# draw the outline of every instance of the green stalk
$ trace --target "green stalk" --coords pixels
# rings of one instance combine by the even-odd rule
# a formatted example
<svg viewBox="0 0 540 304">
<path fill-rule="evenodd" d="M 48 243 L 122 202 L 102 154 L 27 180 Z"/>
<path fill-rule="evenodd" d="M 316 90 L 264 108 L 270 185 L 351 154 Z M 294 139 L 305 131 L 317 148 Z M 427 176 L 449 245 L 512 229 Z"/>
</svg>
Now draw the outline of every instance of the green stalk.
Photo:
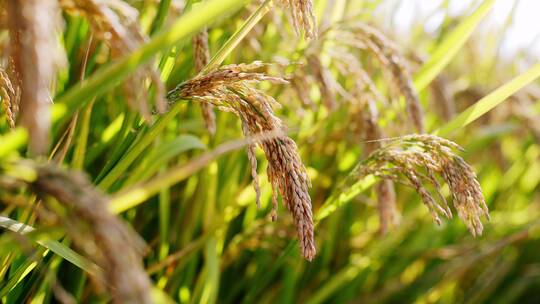
<svg viewBox="0 0 540 304">
<path fill-rule="evenodd" d="M 169 249 L 169 238 L 170 216 L 170 188 L 162 188 L 159 194 L 159 221 L 160 241 L 159 258 L 161 259 L 167 256 Z"/>
<path fill-rule="evenodd" d="M 84 162 L 86 154 L 90 125 L 91 111 L 92 113 L 93 103 L 90 103 L 83 112 L 83 113 L 80 125 L 80 130 L 78 134 L 72 161 L 72 165 L 74 169 L 82 170 L 84 166 Z"/>
<path fill-rule="evenodd" d="M 167 15 L 170 6 L 171 0 L 164 0 L 160 1 L 157 14 L 151 26 L 151 31 L 150 31 L 152 34 L 160 30 L 162 27 Z"/>
<path fill-rule="evenodd" d="M 196 172 L 205 167 L 211 162 L 224 154 L 241 148 L 253 141 L 246 139 L 234 141 L 220 145 L 215 149 L 205 153 L 185 165 L 181 165 L 171 169 L 144 184 L 133 187 L 132 189 L 118 195 L 110 201 L 109 208 L 113 213 L 119 213 L 138 205 L 158 193 L 163 188 L 169 187 L 187 178 Z M 100 186 L 108 186 L 109 182 L 104 185 L 100 184 Z"/>
<path fill-rule="evenodd" d="M 135 145 L 113 168 L 101 181 L 98 185 L 100 188 L 105 190 L 111 187 L 116 180 L 121 176 L 136 159 L 153 141 L 157 135 L 161 132 L 178 113 L 180 111 L 182 104 L 180 103 L 176 103 L 171 110 L 158 119 L 154 125 L 150 129 Z"/>
<path fill-rule="evenodd" d="M 218 67 L 235 48 L 241 41 L 249 32 L 261 19 L 270 9 L 273 3 L 271 0 L 265 0 L 259 7 L 244 23 L 229 39 L 218 51 L 213 57 L 201 73 L 204 74 Z"/>
</svg>

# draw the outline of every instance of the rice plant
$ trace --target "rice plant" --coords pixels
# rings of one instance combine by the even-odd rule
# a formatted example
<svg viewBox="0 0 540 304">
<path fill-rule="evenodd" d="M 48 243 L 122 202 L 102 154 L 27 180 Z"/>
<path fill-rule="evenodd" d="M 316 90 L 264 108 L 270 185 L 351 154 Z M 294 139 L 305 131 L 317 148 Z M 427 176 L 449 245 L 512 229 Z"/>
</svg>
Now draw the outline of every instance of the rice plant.
<svg viewBox="0 0 540 304">
<path fill-rule="evenodd" d="M 393 24 L 407 11 L 407 1 L 313 0 L 262 1 L 226 0 L 103 1 L 99 0 L 0 0 L 0 298 L 2 303 L 528 303 L 540 302 L 536 289 L 540 285 L 538 228 L 540 176 L 540 96 L 538 55 L 525 47 L 508 56 L 502 51 L 519 10 L 534 10 L 530 1 L 515 1 L 504 22 L 487 23 L 496 0 L 470 1 L 456 14 L 450 1 L 432 2 L 433 11 L 417 15 L 407 30 Z"/>
</svg>

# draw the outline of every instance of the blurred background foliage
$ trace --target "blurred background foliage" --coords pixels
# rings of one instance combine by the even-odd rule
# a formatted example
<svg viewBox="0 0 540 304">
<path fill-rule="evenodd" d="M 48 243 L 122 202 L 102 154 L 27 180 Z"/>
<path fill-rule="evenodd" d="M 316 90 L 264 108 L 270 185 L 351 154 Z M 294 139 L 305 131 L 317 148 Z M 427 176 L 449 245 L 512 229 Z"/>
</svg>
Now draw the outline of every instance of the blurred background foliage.
<svg viewBox="0 0 540 304">
<path fill-rule="evenodd" d="M 259 87 L 283 106 L 275 112 L 288 125 L 289 136 L 295 140 L 313 185 L 310 192 L 317 225 L 315 231 L 318 254 L 311 263 L 302 259 L 297 249 L 295 228 L 290 215 L 280 206 L 276 222 L 269 220 L 272 190 L 265 173 L 266 160 L 262 151 L 257 150 L 262 208 L 257 210 L 248 159 L 244 150 L 233 151 L 207 163 L 204 168 L 161 188 L 158 194 L 121 210 L 120 217 L 148 243 L 143 262 L 155 288 L 157 302 L 212 303 L 540 303 L 540 221 L 540 85 L 534 81 L 467 126 L 461 125 L 443 135 L 466 149 L 461 155 L 476 170 L 491 216 L 482 236 L 473 238 L 457 217 L 435 225 L 416 192 L 396 183 L 400 223 L 381 235 L 375 196 L 368 181 L 357 194 L 328 209 L 328 202 L 351 187 L 345 181 L 356 164 L 367 156 L 361 114 L 340 90 L 353 91 L 355 82 L 338 67 L 340 40 L 326 30 L 340 24 L 361 21 L 378 29 L 398 46 L 417 85 L 426 65 L 437 51 L 444 55 L 456 52 L 418 91 L 428 133 L 442 127 L 465 109 L 533 66 L 539 57 L 526 46 L 508 49 L 504 41 L 510 36 L 515 9 L 507 11 L 503 21 L 476 24 L 469 18 L 481 6 L 494 1 L 468 1 L 462 10 L 451 10 L 456 1 L 434 1 L 431 11 L 413 12 L 406 28 L 399 16 L 413 1 L 315 0 L 314 4 L 321 39 L 309 41 L 297 36 L 282 9 L 274 5 L 235 46 L 228 48 L 224 64 L 247 63 L 257 60 L 274 63 L 269 72 L 290 80 L 303 79 L 306 87 L 260 83 Z M 115 79 L 98 95 L 68 95 L 78 84 L 86 52 L 90 53 L 84 74 L 91 77 L 111 65 L 111 53 L 83 16 L 63 12 L 65 26 L 60 38 L 69 63 L 57 73 L 54 93 L 59 119 L 53 117 L 52 144 L 64 142 L 66 123 L 76 109 L 79 116 L 64 157 L 57 161 L 66 167 L 83 170 L 102 191 L 113 195 L 185 163 L 227 141 L 243 137 L 239 120 L 231 114 L 217 111 L 216 134 L 208 134 L 197 103 L 183 103 L 159 130 L 147 123 L 125 105 L 126 95 Z M 78 302 L 105 302 L 109 299 L 95 290 L 82 266 L 65 251 L 71 241 L 63 237 L 62 228 L 37 221 L 30 205 L 36 197 L 23 190 L 16 194 L 0 191 L 2 216 L 37 228 L 28 236 L 30 243 L 5 230 L 0 234 L 0 297 L 3 303 L 53 303 L 55 298 L 52 286 L 58 283 Z M 352 50 L 387 102 L 378 101 L 379 122 L 388 138 L 416 132 L 407 120 L 402 100 L 394 94 L 383 69 L 368 51 Z M 191 42 L 187 34 L 178 43 L 156 44 L 156 66 L 168 90 L 195 76 Z M 183 16 L 183 1 L 118 1 L 135 8 L 142 31 L 151 38 Z M 220 13 L 208 25 L 210 56 L 215 55 L 261 4 L 254 1 Z M 27 136 L 18 129 L 11 132 L 6 118 L 0 120 L 0 156 L 4 162 L 25 156 Z M 336 106 L 331 110 L 321 97 L 323 92 L 308 58 L 314 53 L 336 84 L 332 88 Z M 147 136 L 150 140 L 122 170 L 118 166 Z M 529 1 L 509 1 L 527 11 Z M 3 30 L 0 36 L 3 51 L 9 42 Z M 71 105 L 86 102 L 82 107 L 62 109 L 61 104 Z M 458 30 L 457 40 L 447 41 Z M 196 12 L 199 4 L 188 1 Z M 529 30 L 540 34 L 539 26 Z M 455 110 L 447 111 L 448 101 Z M 459 37 L 467 39 L 460 46 Z"/>
</svg>

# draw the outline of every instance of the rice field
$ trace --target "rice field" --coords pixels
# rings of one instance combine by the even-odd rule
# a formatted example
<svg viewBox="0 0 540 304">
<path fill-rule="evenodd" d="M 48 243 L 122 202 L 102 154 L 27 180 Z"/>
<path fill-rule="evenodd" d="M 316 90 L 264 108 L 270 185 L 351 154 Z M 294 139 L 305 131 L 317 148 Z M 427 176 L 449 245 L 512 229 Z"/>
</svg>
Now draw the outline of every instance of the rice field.
<svg viewBox="0 0 540 304">
<path fill-rule="evenodd" d="M 5 303 L 516 303 L 539 303 L 540 251 L 540 58 L 532 48 L 516 47 L 513 57 L 504 52 L 518 11 L 531 3 L 517 0 L 499 23 L 486 23 L 499 3 L 495 0 L 468 1 L 458 13 L 452 10 L 453 0 L 430 4 L 432 10 L 411 20 L 410 28 L 401 28 L 393 21 L 408 9 L 406 1 L 378 0 L 109 0 L 0 0 L 0 302 Z M 435 26 L 428 20 L 441 18 Z"/>
</svg>

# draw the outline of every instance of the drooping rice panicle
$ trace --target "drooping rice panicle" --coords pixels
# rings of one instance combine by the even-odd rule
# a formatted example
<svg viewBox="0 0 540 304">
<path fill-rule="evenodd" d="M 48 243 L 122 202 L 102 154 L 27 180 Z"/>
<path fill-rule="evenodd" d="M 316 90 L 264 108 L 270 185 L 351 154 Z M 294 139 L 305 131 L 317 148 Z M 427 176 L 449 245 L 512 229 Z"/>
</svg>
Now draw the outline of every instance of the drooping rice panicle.
<svg viewBox="0 0 540 304">
<path fill-rule="evenodd" d="M 249 144 L 247 148 L 247 153 L 250 164 L 251 170 L 251 174 L 253 181 L 253 185 L 256 195 L 256 199 L 255 197 L 256 203 L 258 208 L 261 208 L 260 198 L 261 194 L 260 186 L 257 171 L 257 161 L 255 153 L 255 144 Z M 242 129 L 244 136 L 249 136 L 250 134 L 249 128 L 246 122 L 242 121 Z"/>
<path fill-rule="evenodd" d="M 397 180 L 400 174 L 405 176 L 410 186 L 414 188 L 420 195 L 423 201 L 429 209 L 435 221 L 440 224 L 439 214 L 449 218 L 452 216 L 451 211 L 445 200 L 438 202 L 425 187 L 424 184 L 431 184 L 442 198 L 440 187 L 435 179 L 434 174 L 438 174 L 448 185 L 453 198 L 453 206 L 473 236 L 481 235 L 483 228 L 480 218 L 484 216 L 489 219 L 488 209 L 483 196 L 481 188 L 472 169 L 462 158 L 455 154 L 452 150 L 463 150 L 458 145 L 448 140 L 432 135 L 408 135 L 393 141 L 372 153 L 366 160 L 360 163 L 356 172 L 361 175 L 372 174 L 376 176 Z"/>
<path fill-rule="evenodd" d="M 288 11 L 292 23 L 294 27 L 295 31 L 298 35 L 303 31 L 307 39 L 313 39 L 317 37 L 317 28 L 316 17 L 315 19 L 313 4 L 311 0 L 280 0 L 280 3 L 283 8 Z"/>
<path fill-rule="evenodd" d="M 434 102 L 437 106 L 437 110 L 445 121 L 449 121 L 454 118 L 456 113 L 455 104 L 452 92 L 449 86 L 449 82 L 447 78 L 444 74 L 441 74 L 436 77 L 431 84 L 430 89 L 433 95 Z"/>
<path fill-rule="evenodd" d="M 384 138 L 384 132 L 379 124 L 379 116 L 377 104 L 384 104 L 384 98 L 354 55 L 342 48 L 330 50 L 329 54 L 334 58 L 334 63 L 342 75 L 346 75 L 353 80 L 354 85 L 351 90 L 352 99 L 358 101 L 350 106 L 359 108 L 363 130 L 362 134 L 365 141 L 365 153 L 368 155 L 382 146 L 380 139 Z M 384 179 L 374 187 L 377 198 L 380 226 L 379 232 L 382 234 L 386 233 L 391 226 L 396 226 L 399 221 L 399 214 L 397 209 L 396 198 L 393 181 L 388 179 Z"/>
<path fill-rule="evenodd" d="M 248 85 L 262 81 L 269 81 L 282 84 L 288 82 L 281 78 L 269 76 L 256 71 L 267 65 L 260 62 L 225 66 L 207 74 L 198 76 L 181 84 L 169 93 L 168 98 L 171 103 L 181 99 L 188 99 L 213 105 L 223 111 L 233 112 L 239 117 L 243 126 L 244 135 L 253 135 L 268 131 L 284 131 L 283 135 L 271 140 L 266 140 L 259 144 L 265 154 L 268 164 L 267 172 L 268 178 L 274 190 L 272 217 L 275 219 L 277 203 L 277 191 L 281 195 L 283 203 L 292 215 L 297 229 L 302 255 L 308 260 L 312 260 L 316 254 L 311 201 L 308 190 L 311 185 L 305 168 L 300 158 L 295 142 L 285 134 L 285 127 L 280 119 L 275 116 L 272 107 L 280 105 L 270 96 Z M 250 163 L 254 164 L 254 156 L 250 150 Z M 255 182 L 255 188 L 257 192 L 258 186 Z"/>
<path fill-rule="evenodd" d="M 375 57 L 391 77 L 393 82 L 400 93 L 404 96 L 406 104 L 407 112 L 418 133 L 425 133 L 423 117 L 423 112 L 407 66 L 406 61 L 399 51 L 396 45 L 377 29 L 361 22 L 358 22 L 351 25 L 345 25 L 336 32 L 336 38 L 341 43 L 353 47 L 366 49 L 375 56 Z"/>
<path fill-rule="evenodd" d="M 382 179 L 375 187 L 375 191 L 377 198 L 377 206 L 379 217 L 380 224 L 379 231 L 382 234 L 386 234 L 391 226 L 396 226 L 399 222 L 399 215 L 397 210 L 396 201 L 396 195 L 393 181 L 389 179 Z"/>
<path fill-rule="evenodd" d="M 295 75 L 289 80 L 298 98 L 301 102 L 304 107 L 309 107 L 313 108 L 315 107 L 315 103 L 314 102 L 311 98 L 309 94 L 309 83 L 307 79 L 307 75 L 298 74 L 300 75 Z"/>
</svg>

